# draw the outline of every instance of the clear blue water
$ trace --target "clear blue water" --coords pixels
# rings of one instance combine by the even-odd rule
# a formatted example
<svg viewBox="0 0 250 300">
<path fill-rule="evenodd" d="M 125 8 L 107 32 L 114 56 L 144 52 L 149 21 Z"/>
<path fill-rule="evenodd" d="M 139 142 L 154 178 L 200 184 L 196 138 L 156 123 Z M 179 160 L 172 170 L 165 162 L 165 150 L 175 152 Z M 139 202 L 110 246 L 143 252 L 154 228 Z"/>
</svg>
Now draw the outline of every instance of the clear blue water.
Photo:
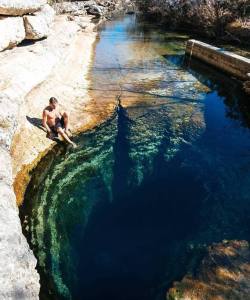
<svg viewBox="0 0 250 300">
<path fill-rule="evenodd" d="M 75 151 L 58 144 L 42 161 L 34 172 L 25 196 L 25 205 L 21 209 L 23 229 L 38 260 L 38 268 L 42 280 L 41 299 L 78 299 L 93 300 L 100 299 L 143 300 L 164 299 L 167 290 L 175 280 L 180 280 L 188 271 L 193 273 L 208 244 L 226 239 L 250 239 L 250 219 L 249 209 L 250 199 L 250 100 L 241 90 L 240 84 L 226 75 L 188 58 L 184 64 L 184 52 L 186 36 L 174 33 L 165 33 L 157 26 L 139 21 L 133 15 L 107 23 L 100 31 L 100 38 L 96 46 L 94 62 L 90 76 L 92 82 L 90 92 L 101 111 L 110 104 L 117 104 L 117 109 L 112 117 L 94 130 L 78 136 L 75 140 L 79 146 Z"/>
</svg>

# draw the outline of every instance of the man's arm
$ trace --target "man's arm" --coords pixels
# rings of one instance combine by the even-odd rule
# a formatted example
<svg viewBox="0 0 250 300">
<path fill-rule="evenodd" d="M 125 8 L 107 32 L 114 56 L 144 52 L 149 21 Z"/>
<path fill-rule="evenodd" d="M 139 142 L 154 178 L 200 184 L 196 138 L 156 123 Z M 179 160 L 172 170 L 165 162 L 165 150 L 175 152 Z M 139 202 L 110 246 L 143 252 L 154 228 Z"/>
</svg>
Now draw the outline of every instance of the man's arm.
<svg viewBox="0 0 250 300">
<path fill-rule="evenodd" d="M 42 124 L 45 129 L 46 129 L 49 134 L 51 133 L 51 130 L 47 124 L 47 115 L 46 110 L 43 111 Z"/>
</svg>

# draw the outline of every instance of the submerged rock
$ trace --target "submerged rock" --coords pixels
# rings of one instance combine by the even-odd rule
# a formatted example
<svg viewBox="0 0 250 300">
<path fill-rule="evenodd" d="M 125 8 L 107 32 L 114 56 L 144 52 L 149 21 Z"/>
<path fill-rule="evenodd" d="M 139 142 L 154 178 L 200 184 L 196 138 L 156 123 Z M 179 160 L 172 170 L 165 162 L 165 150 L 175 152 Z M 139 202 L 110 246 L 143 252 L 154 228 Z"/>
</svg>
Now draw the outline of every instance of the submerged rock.
<svg viewBox="0 0 250 300">
<path fill-rule="evenodd" d="M 33 15 L 27 15 L 23 17 L 26 35 L 26 39 L 36 40 L 41 38 L 46 37 L 49 35 L 49 31 L 55 15 L 54 9 L 49 5 L 44 5 L 41 10 L 37 12 Z"/>
<path fill-rule="evenodd" d="M 207 254 L 201 262 L 195 275 L 186 275 L 181 282 L 175 282 L 173 287 L 167 292 L 167 300 L 226 300 L 249 299 L 250 281 L 250 254 L 249 243 L 245 241 L 222 241 L 224 242 L 209 246 Z"/>
<path fill-rule="evenodd" d="M 3 15 L 10 15 L 21 16 L 25 14 L 32 13 L 38 11 L 41 7 L 47 3 L 47 0 L 0 0 L 0 14 Z"/>
<path fill-rule="evenodd" d="M 22 17 L 0 17 L 0 51 L 12 48 L 24 40 L 25 36 L 25 31 Z"/>
</svg>

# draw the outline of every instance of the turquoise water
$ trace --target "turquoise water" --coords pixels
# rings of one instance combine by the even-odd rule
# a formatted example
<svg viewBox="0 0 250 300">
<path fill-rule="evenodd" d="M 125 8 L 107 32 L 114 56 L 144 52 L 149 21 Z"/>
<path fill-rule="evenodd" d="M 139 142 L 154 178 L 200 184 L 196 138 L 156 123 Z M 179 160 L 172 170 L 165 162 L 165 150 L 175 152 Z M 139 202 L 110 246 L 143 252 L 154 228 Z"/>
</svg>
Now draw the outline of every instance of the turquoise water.
<svg viewBox="0 0 250 300">
<path fill-rule="evenodd" d="M 99 40 L 96 45 L 94 62 L 90 76 L 92 81 L 90 92 L 101 110 L 111 103 L 118 105 L 113 116 L 94 130 L 78 136 L 75 140 L 79 146 L 75 151 L 59 144 L 41 161 L 34 173 L 25 195 L 25 205 L 21 209 L 23 229 L 38 260 L 38 267 L 42 281 L 41 299 L 83 299 L 87 300 L 106 299 L 142 300 L 164 299 L 167 290 L 174 280 L 179 280 L 188 272 L 195 272 L 195 267 L 204 253 L 206 246 L 224 239 L 249 239 L 250 219 L 249 215 L 250 193 L 250 162 L 249 101 L 236 81 L 198 62 L 184 58 L 185 41 L 188 37 L 174 33 L 164 33 L 159 27 L 137 20 L 133 15 L 107 23 L 101 30 Z"/>
</svg>

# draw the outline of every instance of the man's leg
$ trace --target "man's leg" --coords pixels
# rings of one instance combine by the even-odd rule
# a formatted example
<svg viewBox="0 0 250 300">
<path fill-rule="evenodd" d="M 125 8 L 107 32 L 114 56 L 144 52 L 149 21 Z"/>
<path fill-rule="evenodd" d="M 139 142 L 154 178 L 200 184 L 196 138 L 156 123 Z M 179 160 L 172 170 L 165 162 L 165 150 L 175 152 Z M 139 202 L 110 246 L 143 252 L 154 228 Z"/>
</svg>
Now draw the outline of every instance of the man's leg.
<svg viewBox="0 0 250 300">
<path fill-rule="evenodd" d="M 64 124 L 65 132 L 68 136 L 71 136 L 69 130 L 69 114 L 66 112 L 64 112 L 63 115 L 63 120 Z"/>
<path fill-rule="evenodd" d="M 68 136 L 60 126 L 57 130 L 58 133 L 70 144 L 74 146 L 76 146 L 74 142 L 72 142 Z"/>
</svg>

